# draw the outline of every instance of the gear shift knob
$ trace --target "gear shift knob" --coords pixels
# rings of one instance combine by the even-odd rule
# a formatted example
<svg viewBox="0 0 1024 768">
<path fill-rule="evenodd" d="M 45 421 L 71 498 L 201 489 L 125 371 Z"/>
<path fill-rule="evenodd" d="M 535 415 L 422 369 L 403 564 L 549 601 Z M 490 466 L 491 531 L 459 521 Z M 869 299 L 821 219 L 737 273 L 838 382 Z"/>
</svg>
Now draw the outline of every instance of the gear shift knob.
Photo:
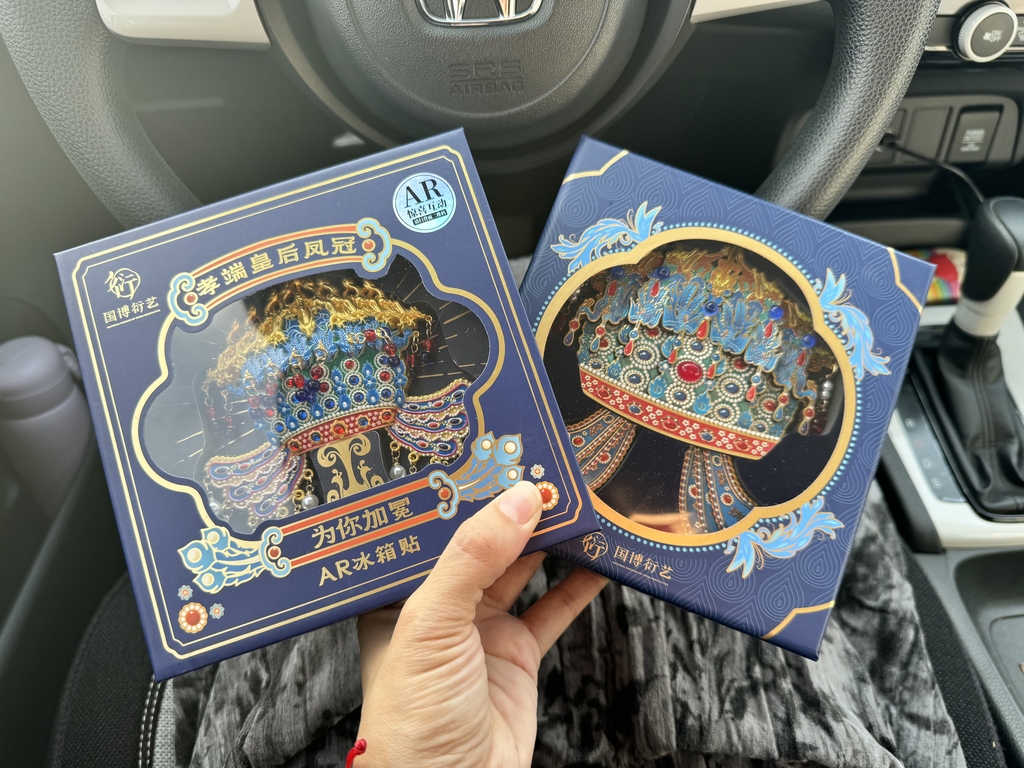
<svg viewBox="0 0 1024 768">
<path fill-rule="evenodd" d="M 969 238 L 966 275 L 961 288 L 961 295 L 953 320 L 960 329 L 971 336 L 982 337 L 996 336 L 1007 314 L 1013 310 L 1024 296 L 1024 199 L 1013 197 L 995 197 L 980 204 L 975 213 Z"/>
</svg>

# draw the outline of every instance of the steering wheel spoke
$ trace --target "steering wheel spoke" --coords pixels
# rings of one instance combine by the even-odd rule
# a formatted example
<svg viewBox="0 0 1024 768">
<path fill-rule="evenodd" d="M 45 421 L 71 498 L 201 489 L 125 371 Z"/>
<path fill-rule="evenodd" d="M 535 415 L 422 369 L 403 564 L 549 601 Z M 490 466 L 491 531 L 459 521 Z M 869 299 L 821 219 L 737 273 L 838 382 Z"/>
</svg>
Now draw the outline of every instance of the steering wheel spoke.
<svg viewBox="0 0 1024 768">
<path fill-rule="evenodd" d="M 254 0 L 95 0 L 100 18 L 111 33 L 131 42 L 254 48 L 269 48 L 270 41 L 260 19 Z"/>
</svg>

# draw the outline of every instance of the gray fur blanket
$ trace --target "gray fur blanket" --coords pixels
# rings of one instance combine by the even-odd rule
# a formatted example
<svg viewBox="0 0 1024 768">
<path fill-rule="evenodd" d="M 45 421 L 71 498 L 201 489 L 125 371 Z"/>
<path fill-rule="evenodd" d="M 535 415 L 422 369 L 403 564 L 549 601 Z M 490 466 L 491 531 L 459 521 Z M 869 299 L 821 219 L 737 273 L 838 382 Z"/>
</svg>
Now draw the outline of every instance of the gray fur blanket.
<svg viewBox="0 0 1024 768">
<path fill-rule="evenodd" d="M 860 768 L 891 766 L 964 766 L 964 759 L 926 654 L 899 538 L 876 484 L 872 488 L 818 662 L 813 662 L 615 584 L 609 585 L 545 658 L 540 671 L 539 726 L 534 765 L 666 768 L 730 768 L 797 765 Z M 176 762 L 181 767 L 341 766 L 357 732 L 361 691 L 355 624 L 352 619 L 176 679 L 173 686 Z M 567 572 L 567 565 L 550 556 L 519 602 L 524 607 Z"/>
</svg>

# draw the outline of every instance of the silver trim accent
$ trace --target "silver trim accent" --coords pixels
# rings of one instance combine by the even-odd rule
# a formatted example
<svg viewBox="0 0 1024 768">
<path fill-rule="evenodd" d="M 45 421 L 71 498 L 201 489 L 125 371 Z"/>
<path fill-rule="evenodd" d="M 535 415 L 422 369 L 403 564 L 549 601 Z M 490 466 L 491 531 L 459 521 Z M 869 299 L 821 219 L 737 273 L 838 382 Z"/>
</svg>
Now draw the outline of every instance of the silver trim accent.
<svg viewBox="0 0 1024 768">
<path fill-rule="evenodd" d="M 492 17 L 467 19 L 463 18 L 466 0 L 444 0 L 444 17 L 440 17 L 431 12 L 426 0 L 417 0 L 421 12 L 428 21 L 443 26 L 457 27 L 470 26 L 484 26 L 516 22 L 524 20 L 536 14 L 544 0 L 531 0 L 528 9 L 521 11 L 517 10 L 520 4 L 524 3 L 528 0 L 494 0 L 496 15 Z"/>
<path fill-rule="evenodd" d="M 104 24 L 111 33 L 130 42 L 254 48 L 269 47 L 270 41 L 260 19 L 254 0 L 96 0 L 97 9 Z"/>
<path fill-rule="evenodd" d="M 905 431 L 900 413 L 896 410 L 890 423 L 888 435 L 929 515 L 944 549 L 1006 547 L 1024 545 L 1024 523 L 998 523 L 987 520 L 978 515 L 968 503 L 942 501 L 934 495 L 917 461 L 913 447 Z"/>
<path fill-rule="evenodd" d="M 986 63 L 994 60 L 1003 54 L 1016 40 L 1017 17 L 1009 7 L 1000 3 L 992 2 L 978 7 L 966 17 L 960 27 L 956 42 L 956 48 L 958 53 L 971 61 L 978 63 Z M 1014 32 L 1009 35 L 1005 45 L 994 54 L 989 56 L 979 56 L 973 52 L 970 43 L 979 25 L 984 21 L 996 15 L 1004 15 L 1012 19 L 1014 26 Z"/>
<path fill-rule="evenodd" d="M 958 16 L 964 11 L 977 4 L 977 0 L 940 0 L 940 4 L 937 13 L 938 16 Z M 1024 14 L 1024 0 L 1005 0 L 1005 4 L 1009 6 L 1011 10 L 1019 14 Z"/>
<path fill-rule="evenodd" d="M 1006 316 L 1014 310 L 1024 296 L 1024 272 L 1012 272 L 1005 282 L 992 297 L 984 301 L 977 301 L 964 296 L 960 297 L 953 320 L 966 333 L 978 337 L 990 337 L 998 334 Z"/>
<path fill-rule="evenodd" d="M 693 24 L 724 18 L 814 2 L 817 0 L 694 0 L 690 20 Z"/>
</svg>

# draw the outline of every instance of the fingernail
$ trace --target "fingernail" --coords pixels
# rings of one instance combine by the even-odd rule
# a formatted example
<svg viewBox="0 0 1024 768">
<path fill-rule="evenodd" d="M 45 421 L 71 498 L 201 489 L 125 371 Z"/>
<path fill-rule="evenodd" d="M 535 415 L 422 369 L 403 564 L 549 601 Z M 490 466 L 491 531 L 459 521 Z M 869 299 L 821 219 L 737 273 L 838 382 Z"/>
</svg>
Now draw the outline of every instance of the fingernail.
<svg viewBox="0 0 1024 768">
<path fill-rule="evenodd" d="M 498 501 L 499 510 L 518 525 L 523 525 L 531 521 L 536 512 L 540 508 L 541 501 L 539 492 L 531 482 L 521 482 L 502 494 Z"/>
</svg>

